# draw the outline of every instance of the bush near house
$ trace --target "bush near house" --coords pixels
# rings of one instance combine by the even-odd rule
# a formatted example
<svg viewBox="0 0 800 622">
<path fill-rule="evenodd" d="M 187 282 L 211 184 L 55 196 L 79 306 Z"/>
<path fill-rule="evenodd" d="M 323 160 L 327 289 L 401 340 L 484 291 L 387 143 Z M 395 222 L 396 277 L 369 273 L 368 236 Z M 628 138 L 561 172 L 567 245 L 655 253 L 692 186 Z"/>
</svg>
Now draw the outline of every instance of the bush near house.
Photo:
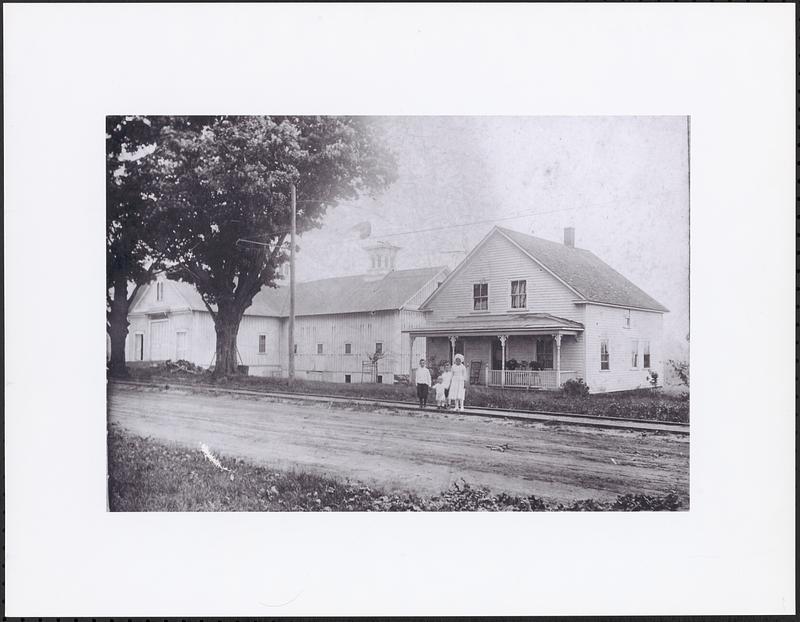
<svg viewBox="0 0 800 622">
<path fill-rule="evenodd" d="M 567 393 L 572 389 L 555 392 L 540 392 L 497 388 L 476 385 L 467 387 L 466 406 L 568 413 L 670 422 L 689 423 L 689 393 L 672 394 L 646 389 L 612 393 L 584 395 Z M 156 367 L 131 368 L 131 380 L 152 382 L 160 384 L 198 384 L 226 388 L 270 392 L 280 392 L 399 401 L 416 404 L 417 400 L 412 386 L 400 384 L 355 383 L 351 384 L 298 380 L 290 384 L 286 378 L 271 378 L 251 376 L 230 376 L 215 381 L 208 372 L 197 373 L 179 370 L 167 371 L 166 363 Z M 584 389 L 573 389 L 580 393 Z"/>
<path fill-rule="evenodd" d="M 356 482 L 339 480 L 299 471 L 282 471 L 249 464 L 244 461 L 210 454 L 216 464 L 201 451 L 127 434 L 112 424 L 108 436 L 109 506 L 112 511 L 606 511 L 652 511 L 685 509 L 684 500 L 676 493 L 659 496 L 629 494 L 617 497 L 614 501 L 581 500 L 568 504 L 555 503 L 532 495 L 522 497 L 501 493 L 496 495 L 483 488 L 476 488 L 462 481 L 437 496 L 423 497 L 410 493 L 390 493 Z"/>
</svg>

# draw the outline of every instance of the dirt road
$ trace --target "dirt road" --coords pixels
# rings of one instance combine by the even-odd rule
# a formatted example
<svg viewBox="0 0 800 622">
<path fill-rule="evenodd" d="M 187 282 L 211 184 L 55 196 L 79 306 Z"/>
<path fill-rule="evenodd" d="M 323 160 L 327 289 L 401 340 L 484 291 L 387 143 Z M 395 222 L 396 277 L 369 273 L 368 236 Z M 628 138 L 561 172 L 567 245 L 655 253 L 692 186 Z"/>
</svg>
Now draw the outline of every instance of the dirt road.
<svg viewBox="0 0 800 622">
<path fill-rule="evenodd" d="M 341 408 L 288 400 L 207 395 L 183 391 L 146 389 L 109 385 L 109 420 L 136 434 L 170 441 L 195 448 L 203 441 L 216 452 L 283 469 L 297 468 L 378 485 L 389 491 L 411 490 L 423 494 L 438 494 L 462 478 L 469 483 L 516 494 L 531 494 L 561 502 L 588 498 L 609 499 L 625 493 L 663 494 L 674 489 L 688 502 L 689 484 L 689 436 L 662 433 L 638 432 L 482 418 L 431 411 L 412 413 L 372 407 Z"/>
</svg>

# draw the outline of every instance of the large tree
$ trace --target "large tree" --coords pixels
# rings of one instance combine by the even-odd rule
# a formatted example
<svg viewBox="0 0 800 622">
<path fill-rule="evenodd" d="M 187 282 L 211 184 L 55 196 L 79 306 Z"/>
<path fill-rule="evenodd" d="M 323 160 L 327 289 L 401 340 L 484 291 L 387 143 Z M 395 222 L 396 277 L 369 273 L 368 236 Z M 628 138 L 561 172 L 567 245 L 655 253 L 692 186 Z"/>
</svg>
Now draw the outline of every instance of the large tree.
<svg viewBox="0 0 800 622">
<path fill-rule="evenodd" d="M 161 265 L 163 242 L 159 242 L 159 217 L 154 211 L 157 206 L 146 199 L 148 182 L 151 178 L 148 171 L 159 126 L 158 120 L 140 116 L 108 116 L 106 120 L 106 177 L 107 325 L 111 346 L 110 372 L 113 376 L 126 374 L 125 357 L 125 343 L 128 331 L 128 310 L 133 299 L 140 287 L 150 281 Z"/>
<path fill-rule="evenodd" d="M 229 375 L 237 371 L 236 337 L 244 313 L 263 286 L 274 286 L 278 267 L 287 260 L 291 216 L 290 186 L 296 184 L 298 234 L 321 226 L 326 212 L 342 200 L 357 198 L 361 192 L 379 192 L 395 179 L 395 160 L 369 119 L 357 117 L 187 117 L 165 121 L 156 149 L 157 188 L 152 200 L 164 208 L 176 243 L 170 256 L 176 265 L 172 276 L 195 285 L 214 321 L 216 333 L 215 376 Z"/>
</svg>

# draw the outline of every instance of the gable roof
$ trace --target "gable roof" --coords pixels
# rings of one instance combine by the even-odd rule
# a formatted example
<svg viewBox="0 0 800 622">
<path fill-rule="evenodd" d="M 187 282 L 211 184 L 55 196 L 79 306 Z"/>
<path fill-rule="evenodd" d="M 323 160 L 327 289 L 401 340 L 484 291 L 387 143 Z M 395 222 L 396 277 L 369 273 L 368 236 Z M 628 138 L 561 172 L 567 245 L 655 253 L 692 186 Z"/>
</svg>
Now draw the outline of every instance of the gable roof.
<svg viewBox="0 0 800 622">
<path fill-rule="evenodd" d="M 424 309 L 443 289 L 445 285 L 475 256 L 480 247 L 495 235 L 501 235 L 515 245 L 575 293 L 579 302 L 589 302 L 668 313 L 668 309 L 589 251 L 568 246 L 501 227 L 495 226 L 472 250 L 456 269 L 449 274 L 442 287 L 436 289 L 420 307 Z"/>
<path fill-rule="evenodd" d="M 428 283 L 443 271 L 444 267 L 392 271 L 380 279 L 371 280 L 364 275 L 339 277 L 295 283 L 295 316 L 366 312 L 399 309 Z M 286 285 L 275 288 L 264 287 L 254 298 L 250 307 L 245 312 L 246 316 L 287 317 L 289 313 L 289 289 Z M 186 301 L 191 310 L 208 311 L 197 289 L 189 283 L 169 280 L 170 285 L 176 288 Z"/>
<path fill-rule="evenodd" d="M 495 227 L 499 232 L 515 243 L 576 292 L 586 301 L 667 312 L 667 308 L 589 251 L 546 240 L 501 227 Z"/>
</svg>

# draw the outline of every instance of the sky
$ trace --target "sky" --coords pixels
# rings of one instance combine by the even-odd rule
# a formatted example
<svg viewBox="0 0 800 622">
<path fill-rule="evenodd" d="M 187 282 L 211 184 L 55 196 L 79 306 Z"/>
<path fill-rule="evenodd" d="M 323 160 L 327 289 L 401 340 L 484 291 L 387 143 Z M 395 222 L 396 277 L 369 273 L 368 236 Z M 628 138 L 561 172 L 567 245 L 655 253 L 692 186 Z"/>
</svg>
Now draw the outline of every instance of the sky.
<svg viewBox="0 0 800 622">
<path fill-rule="evenodd" d="M 576 246 L 591 251 L 671 310 L 663 316 L 666 356 L 687 356 L 689 324 L 689 186 L 688 125 L 686 117 L 375 117 L 370 119 L 382 132 L 398 160 L 398 180 L 382 194 L 341 204 L 327 214 L 323 228 L 301 235 L 297 260 L 297 279 L 303 281 L 365 272 L 368 266 L 365 245 L 381 240 L 400 246 L 396 269 L 454 265 L 485 236 L 495 224 L 554 241 L 563 241 L 563 227 L 575 227 Z M 371 223 L 371 238 L 360 239 L 353 225 L 367 221 Z"/>
</svg>

